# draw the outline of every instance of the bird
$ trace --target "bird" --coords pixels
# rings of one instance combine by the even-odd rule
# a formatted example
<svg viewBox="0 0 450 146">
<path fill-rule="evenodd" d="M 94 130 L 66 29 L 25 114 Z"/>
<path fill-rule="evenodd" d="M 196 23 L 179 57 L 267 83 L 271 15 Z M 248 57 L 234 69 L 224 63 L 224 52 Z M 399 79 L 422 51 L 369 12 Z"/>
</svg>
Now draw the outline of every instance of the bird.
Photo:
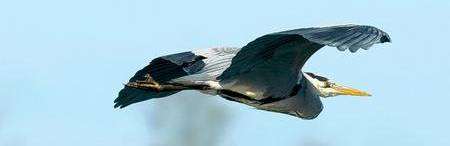
<svg viewBox="0 0 450 146">
<path fill-rule="evenodd" d="M 364 91 L 340 84 L 318 74 L 302 71 L 302 68 L 308 59 L 321 48 L 336 48 L 340 51 L 347 51 L 354 53 L 361 49 L 367 50 L 375 44 L 391 42 L 390 36 L 385 32 L 373 26 L 365 25 L 346 24 L 331 26 L 302 28 L 267 34 L 255 39 L 242 47 L 221 47 L 195 50 L 158 57 L 154 59 L 142 69 L 136 72 L 120 91 L 114 102 L 114 108 L 123 108 L 133 104 L 151 99 L 167 97 L 184 90 L 195 90 L 208 95 L 218 96 L 227 100 L 240 103 L 262 110 L 290 115 L 306 120 L 315 119 L 323 110 L 322 99 L 341 95 L 356 96 L 372 96 Z"/>
</svg>

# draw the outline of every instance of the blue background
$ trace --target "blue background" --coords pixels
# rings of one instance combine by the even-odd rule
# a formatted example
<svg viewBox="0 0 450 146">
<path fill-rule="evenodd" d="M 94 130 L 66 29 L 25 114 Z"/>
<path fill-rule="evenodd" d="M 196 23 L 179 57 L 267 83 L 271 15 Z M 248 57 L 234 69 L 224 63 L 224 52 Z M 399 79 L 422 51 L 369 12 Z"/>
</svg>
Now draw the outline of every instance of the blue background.
<svg viewBox="0 0 450 146">
<path fill-rule="evenodd" d="M 378 1 L 300 1 L 296 0 L 264 1 L 243 1 L 237 0 L 219 1 L 127 0 L 65 0 L 43 0 L 39 1 L 21 0 L 7 1 L 0 1 L 0 145 L 10 146 L 46 146 L 53 145 L 74 146 L 171 145 L 174 126 L 170 125 L 162 129 L 148 128 L 148 115 L 160 111 L 179 108 L 179 106 L 152 107 L 178 101 L 191 101 L 195 97 L 207 100 L 204 104 L 211 104 L 227 111 L 222 121 L 226 121 L 216 133 L 220 133 L 217 145 L 235 145 L 239 146 L 258 145 L 318 145 L 353 146 L 408 145 L 412 146 L 431 145 L 449 145 L 450 119 L 448 115 L 450 98 L 450 50 L 448 46 L 450 30 L 450 1 L 438 0 L 431 2 L 415 0 L 403 1 L 382 0 Z M 356 53 L 342 52 L 330 47 L 323 48 L 310 59 L 303 70 L 320 74 L 343 84 L 368 91 L 374 95 L 368 98 L 342 96 L 323 100 L 325 109 L 317 119 L 308 121 L 285 115 L 261 111 L 216 97 L 205 96 L 195 92 L 185 92 L 166 99 L 153 100 L 137 104 L 122 110 L 114 110 L 112 102 L 129 77 L 157 56 L 195 49 L 222 46 L 241 46 L 261 35 L 273 32 L 304 27 L 344 24 L 348 23 L 372 25 L 384 30 L 391 35 L 393 43 L 377 45 L 368 50 Z M 205 114 L 199 111 L 182 116 L 173 115 L 167 122 L 184 120 Z M 202 133 L 202 125 L 192 130 Z"/>
</svg>

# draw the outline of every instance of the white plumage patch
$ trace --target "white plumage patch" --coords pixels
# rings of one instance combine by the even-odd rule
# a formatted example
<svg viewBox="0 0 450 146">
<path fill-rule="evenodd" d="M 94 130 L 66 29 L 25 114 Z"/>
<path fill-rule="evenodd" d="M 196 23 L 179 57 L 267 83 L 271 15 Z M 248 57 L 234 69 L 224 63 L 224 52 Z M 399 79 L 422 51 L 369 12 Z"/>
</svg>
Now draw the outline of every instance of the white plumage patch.
<svg viewBox="0 0 450 146">
<path fill-rule="evenodd" d="M 307 80 L 311 82 L 316 88 L 320 87 L 324 87 L 325 86 L 325 82 L 321 81 L 320 81 L 317 79 L 313 78 L 306 73 L 303 72 L 303 74 Z"/>
<path fill-rule="evenodd" d="M 327 84 L 325 81 L 321 81 L 317 79 L 312 77 L 308 74 L 307 73 L 303 73 L 303 74 L 308 81 L 312 84 L 314 90 L 312 91 L 314 92 L 321 97 L 325 97 L 336 96 L 336 91 L 334 89 L 330 88 L 326 88 Z"/>
</svg>

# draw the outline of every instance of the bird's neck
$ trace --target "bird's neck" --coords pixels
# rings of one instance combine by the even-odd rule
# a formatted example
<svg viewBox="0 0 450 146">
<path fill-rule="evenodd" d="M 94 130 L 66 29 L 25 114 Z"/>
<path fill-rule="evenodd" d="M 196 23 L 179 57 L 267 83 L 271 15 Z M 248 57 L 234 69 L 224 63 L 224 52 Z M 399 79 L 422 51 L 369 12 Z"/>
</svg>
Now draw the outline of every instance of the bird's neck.
<svg viewBox="0 0 450 146">
<path fill-rule="evenodd" d="M 315 95 L 320 95 L 320 91 L 315 87 L 313 82 L 311 81 L 310 80 L 309 76 L 307 74 L 303 73 L 302 72 L 301 77 L 299 77 L 298 85 L 299 84 L 301 88 L 297 89 L 300 91 L 298 92 L 302 92 L 306 94 Z"/>
</svg>

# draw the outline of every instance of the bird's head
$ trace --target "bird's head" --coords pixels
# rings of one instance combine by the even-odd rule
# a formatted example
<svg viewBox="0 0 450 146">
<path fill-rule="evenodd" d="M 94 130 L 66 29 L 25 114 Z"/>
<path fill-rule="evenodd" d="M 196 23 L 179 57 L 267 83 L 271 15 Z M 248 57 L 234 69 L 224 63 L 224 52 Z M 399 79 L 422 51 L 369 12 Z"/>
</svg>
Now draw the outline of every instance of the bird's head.
<svg viewBox="0 0 450 146">
<path fill-rule="evenodd" d="M 371 96 L 370 94 L 364 91 L 341 85 L 332 81 L 327 78 L 307 72 L 305 72 L 304 75 L 307 80 L 312 84 L 318 93 L 320 97 L 324 97 L 324 98 L 328 97 L 332 97 L 340 95 L 360 96 Z"/>
</svg>

